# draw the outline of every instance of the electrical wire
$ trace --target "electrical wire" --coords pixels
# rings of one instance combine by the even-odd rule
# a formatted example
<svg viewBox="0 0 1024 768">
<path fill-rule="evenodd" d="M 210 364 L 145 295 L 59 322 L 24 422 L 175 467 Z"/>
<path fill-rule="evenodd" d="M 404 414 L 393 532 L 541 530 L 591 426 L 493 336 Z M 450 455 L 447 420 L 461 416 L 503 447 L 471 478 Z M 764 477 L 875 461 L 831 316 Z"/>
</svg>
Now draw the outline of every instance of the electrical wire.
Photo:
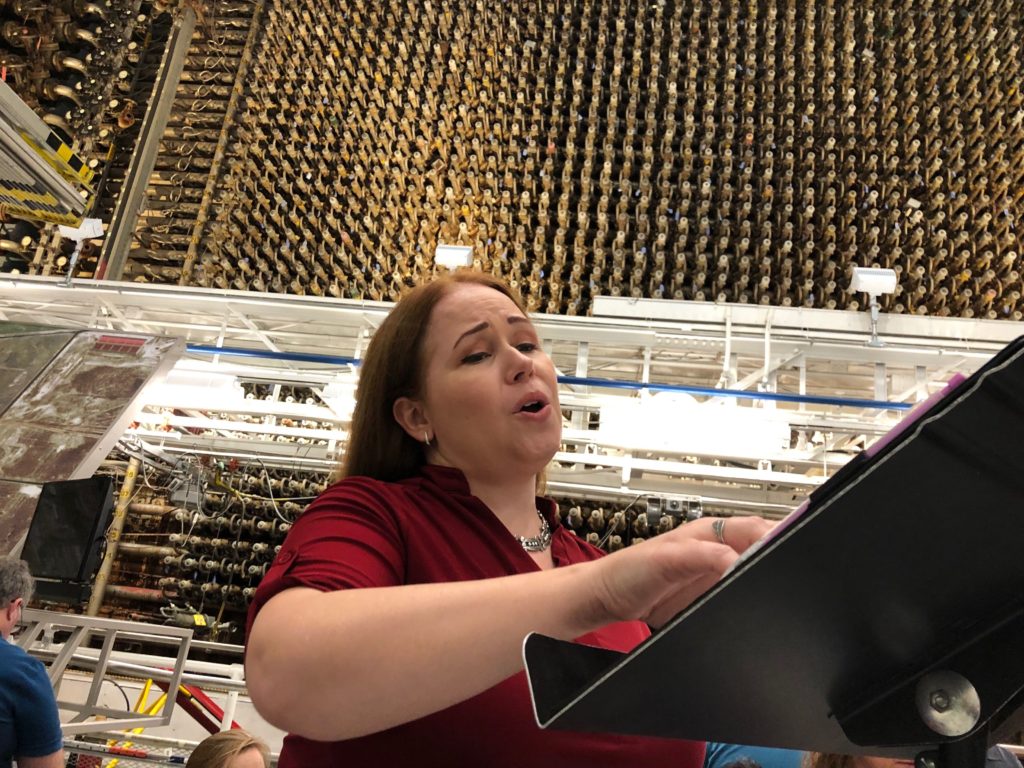
<svg viewBox="0 0 1024 768">
<path fill-rule="evenodd" d="M 110 678 L 103 678 L 103 682 L 111 682 L 120 692 L 124 699 L 126 712 L 132 712 L 132 707 L 125 689 L 115 680 Z"/>
<path fill-rule="evenodd" d="M 621 511 L 625 525 L 623 533 L 628 533 L 631 527 L 625 517 L 625 513 L 641 498 L 648 494 L 639 494 Z M 614 532 L 613 528 L 609 525 L 606 532 L 598 542 L 598 547 L 600 548 L 604 546 L 607 541 Z M 615 514 L 619 514 L 617 513 L 619 512 L 613 513 L 613 520 Z"/>
<path fill-rule="evenodd" d="M 270 501 L 277 517 L 283 522 L 290 525 L 295 521 L 287 518 L 281 513 L 274 498 L 270 475 L 268 469 L 261 459 L 257 457 L 257 461 L 260 465 L 262 470 L 262 474 L 266 481 Z"/>
</svg>

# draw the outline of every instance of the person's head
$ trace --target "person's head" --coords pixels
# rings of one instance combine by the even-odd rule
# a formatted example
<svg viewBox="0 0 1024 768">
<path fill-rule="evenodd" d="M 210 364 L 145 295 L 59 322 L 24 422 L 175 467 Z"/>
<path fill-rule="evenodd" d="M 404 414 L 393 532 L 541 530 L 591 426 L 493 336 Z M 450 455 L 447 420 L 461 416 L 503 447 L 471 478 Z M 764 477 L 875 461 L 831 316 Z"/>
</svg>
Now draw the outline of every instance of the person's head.
<svg viewBox="0 0 1024 768">
<path fill-rule="evenodd" d="M 214 734 L 206 738 L 193 750 L 186 763 L 187 768 L 270 768 L 270 750 L 264 742 L 241 729 L 233 729 Z"/>
<path fill-rule="evenodd" d="M 391 482 L 415 475 L 425 462 L 458 467 L 471 478 L 503 473 L 539 475 L 557 450 L 562 430 L 554 365 L 539 346 L 539 340 L 520 299 L 506 284 L 486 274 L 466 271 L 439 278 L 404 295 L 375 333 L 362 364 L 343 476 L 364 475 Z"/>
<path fill-rule="evenodd" d="M 22 609 L 31 598 L 34 587 L 34 581 L 29 570 L 27 563 L 17 558 L 6 556 L 0 558 L 0 637 L 7 638 L 20 619 Z"/>
<path fill-rule="evenodd" d="M 806 754 L 803 764 L 804 768 L 912 768 L 913 761 L 903 760 L 886 757 L 878 757 L 858 755 L 850 755 L 811 752 Z"/>
<path fill-rule="evenodd" d="M 761 768 L 761 764 L 749 757 L 743 756 L 745 757 L 740 757 L 726 764 L 723 768 Z"/>
</svg>

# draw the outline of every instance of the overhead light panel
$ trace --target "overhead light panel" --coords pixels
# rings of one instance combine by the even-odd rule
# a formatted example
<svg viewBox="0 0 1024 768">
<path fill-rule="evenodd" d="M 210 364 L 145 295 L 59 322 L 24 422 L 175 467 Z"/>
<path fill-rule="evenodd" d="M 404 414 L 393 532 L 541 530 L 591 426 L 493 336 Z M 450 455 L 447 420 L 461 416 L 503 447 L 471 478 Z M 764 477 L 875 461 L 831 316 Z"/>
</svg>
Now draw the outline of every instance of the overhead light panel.
<svg viewBox="0 0 1024 768">
<path fill-rule="evenodd" d="M 435 251 L 435 264 L 453 270 L 470 266 L 472 262 L 472 246 L 466 246 L 443 244 L 438 244 Z"/>
<path fill-rule="evenodd" d="M 868 294 L 869 298 L 871 336 L 866 345 L 874 347 L 885 346 L 878 336 L 877 329 L 880 306 L 878 299 L 880 295 L 889 295 L 895 293 L 898 283 L 897 274 L 894 269 L 854 267 L 851 283 L 851 290 L 855 292 L 863 292 Z"/>
</svg>

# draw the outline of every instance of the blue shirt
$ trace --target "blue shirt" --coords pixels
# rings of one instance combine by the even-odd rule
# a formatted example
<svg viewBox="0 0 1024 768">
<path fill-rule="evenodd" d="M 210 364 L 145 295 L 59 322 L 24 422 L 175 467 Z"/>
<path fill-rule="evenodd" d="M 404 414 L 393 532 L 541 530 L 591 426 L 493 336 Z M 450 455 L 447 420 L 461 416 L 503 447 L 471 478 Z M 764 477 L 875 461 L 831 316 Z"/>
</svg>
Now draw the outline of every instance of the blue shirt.
<svg viewBox="0 0 1024 768">
<path fill-rule="evenodd" d="M 62 748 L 62 735 L 55 697 L 43 664 L 18 647 L 0 638 L 0 768 L 10 768 L 14 757 L 39 757 L 52 754 Z"/>
<path fill-rule="evenodd" d="M 708 742 L 704 764 L 704 768 L 726 768 L 731 764 L 744 759 L 750 760 L 761 768 L 801 768 L 802 760 L 805 753 L 801 751 L 784 749 Z"/>
</svg>

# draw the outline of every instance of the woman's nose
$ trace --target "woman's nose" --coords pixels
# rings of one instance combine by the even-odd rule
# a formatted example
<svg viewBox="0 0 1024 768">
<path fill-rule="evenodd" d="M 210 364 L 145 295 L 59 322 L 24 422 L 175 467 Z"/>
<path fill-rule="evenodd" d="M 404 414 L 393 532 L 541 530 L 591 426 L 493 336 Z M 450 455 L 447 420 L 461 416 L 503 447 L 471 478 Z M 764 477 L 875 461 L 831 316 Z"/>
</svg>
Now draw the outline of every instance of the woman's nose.
<svg viewBox="0 0 1024 768">
<path fill-rule="evenodd" d="M 532 376 L 534 372 L 534 362 L 533 357 L 517 349 L 512 348 L 511 352 L 512 356 L 509 370 L 510 374 L 510 380 L 514 382 L 520 381 L 524 378 L 528 378 Z"/>
</svg>

